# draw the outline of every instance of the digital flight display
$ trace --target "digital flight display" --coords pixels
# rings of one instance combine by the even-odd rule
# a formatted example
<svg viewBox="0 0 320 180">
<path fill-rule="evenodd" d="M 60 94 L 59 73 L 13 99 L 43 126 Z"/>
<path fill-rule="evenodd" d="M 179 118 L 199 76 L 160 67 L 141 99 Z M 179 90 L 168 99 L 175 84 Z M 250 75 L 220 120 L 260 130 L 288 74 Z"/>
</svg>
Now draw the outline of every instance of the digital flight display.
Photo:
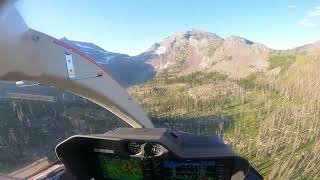
<svg viewBox="0 0 320 180">
<path fill-rule="evenodd" d="M 143 179 L 143 170 L 141 162 L 142 161 L 138 158 L 129 158 L 108 154 L 104 154 L 100 153 L 102 154 L 98 154 L 98 157 L 103 176 L 105 179 L 118 180 L 138 180 Z"/>
<path fill-rule="evenodd" d="M 178 161 L 174 160 L 171 161 L 169 160 L 163 162 L 162 173 L 163 174 L 165 175 L 164 179 L 184 179 L 188 180 L 190 179 L 209 180 L 216 179 L 217 177 L 217 165 L 215 161 L 211 161 L 193 160 Z"/>
<path fill-rule="evenodd" d="M 150 179 L 150 177 L 155 177 L 167 180 L 214 180 L 218 179 L 219 180 L 230 179 L 231 170 L 227 170 L 233 162 L 225 160 L 205 160 L 195 159 L 191 160 L 154 158 L 152 159 L 142 159 L 134 157 L 125 157 L 112 154 L 104 153 L 98 153 L 97 155 L 99 162 L 102 175 L 104 179 L 117 180 L 133 180 Z"/>
</svg>

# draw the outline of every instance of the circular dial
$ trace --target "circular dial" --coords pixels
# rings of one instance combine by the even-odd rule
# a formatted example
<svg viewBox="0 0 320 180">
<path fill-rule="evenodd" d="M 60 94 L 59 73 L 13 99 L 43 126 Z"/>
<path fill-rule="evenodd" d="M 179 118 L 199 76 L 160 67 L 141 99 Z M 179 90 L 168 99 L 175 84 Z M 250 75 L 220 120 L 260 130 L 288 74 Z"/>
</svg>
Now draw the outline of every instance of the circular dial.
<svg viewBox="0 0 320 180">
<path fill-rule="evenodd" d="M 139 154 L 142 150 L 141 146 L 142 144 L 143 143 L 135 142 L 131 142 L 129 143 L 128 144 L 128 150 L 130 154 L 134 155 Z"/>
<path fill-rule="evenodd" d="M 159 144 L 155 143 L 147 143 L 144 148 L 145 154 L 147 156 L 157 156 L 161 155 L 163 151 L 163 147 Z"/>
</svg>

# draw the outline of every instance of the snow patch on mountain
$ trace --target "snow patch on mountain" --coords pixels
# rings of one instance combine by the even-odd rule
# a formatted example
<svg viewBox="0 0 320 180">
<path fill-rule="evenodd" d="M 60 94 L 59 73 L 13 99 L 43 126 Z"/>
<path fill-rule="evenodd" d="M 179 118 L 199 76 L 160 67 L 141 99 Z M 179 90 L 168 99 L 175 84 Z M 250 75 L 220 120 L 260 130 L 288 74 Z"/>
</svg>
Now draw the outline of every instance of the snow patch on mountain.
<svg viewBox="0 0 320 180">
<path fill-rule="evenodd" d="M 89 46 L 84 45 L 79 43 L 75 43 L 75 45 L 81 48 L 90 49 L 95 49 Z"/>
<path fill-rule="evenodd" d="M 155 54 L 160 55 L 165 53 L 167 49 L 166 47 L 162 46 L 161 46 L 157 48 L 155 52 Z"/>
</svg>

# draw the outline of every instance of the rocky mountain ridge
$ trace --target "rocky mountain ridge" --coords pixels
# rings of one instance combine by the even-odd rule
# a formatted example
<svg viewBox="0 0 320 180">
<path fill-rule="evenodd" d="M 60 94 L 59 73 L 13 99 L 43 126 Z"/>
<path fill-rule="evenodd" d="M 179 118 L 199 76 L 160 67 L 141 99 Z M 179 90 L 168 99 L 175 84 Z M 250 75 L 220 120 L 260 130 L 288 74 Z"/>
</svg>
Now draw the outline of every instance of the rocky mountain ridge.
<svg viewBox="0 0 320 180">
<path fill-rule="evenodd" d="M 243 77 L 254 71 L 265 70 L 268 65 L 267 61 L 268 55 L 271 49 L 262 44 L 253 42 L 244 38 L 237 36 L 232 36 L 224 39 L 213 33 L 206 32 L 192 29 L 192 30 L 182 33 L 176 33 L 158 44 L 158 48 L 153 50 L 154 54 L 158 55 L 147 61 L 154 67 L 157 72 L 160 72 L 165 69 L 173 69 L 184 74 L 185 73 L 189 73 L 197 71 L 209 71 L 207 72 L 218 71 L 225 73 L 236 78 Z"/>
<path fill-rule="evenodd" d="M 73 41 L 63 38 L 62 40 L 78 48 L 87 54 L 108 70 L 122 85 L 126 87 L 144 82 L 163 72 L 178 75 L 183 75 L 198 71 L 209 72 L 220 72 L 225 74 L 232 78 L 242 78 L 254 72 L 262 72 L 266 71 L 269 65 L 268 60 L 270 53 L 276 51 L 260 43 L 254 42 L 242 37 L 236 36 L 231 36 L 224 39 L 216 34 L 195 29 L 184 32 L 178 32 L 166 38 L 162 41 L 154 44 L 144 52 L 136 56 L 131 56 L 124 54 L 109 52 L 91 43 Z M 320 51 L 320 41 L 313 44 L 309 44 L 293 50 L 318 55 Z"/>
</svg>

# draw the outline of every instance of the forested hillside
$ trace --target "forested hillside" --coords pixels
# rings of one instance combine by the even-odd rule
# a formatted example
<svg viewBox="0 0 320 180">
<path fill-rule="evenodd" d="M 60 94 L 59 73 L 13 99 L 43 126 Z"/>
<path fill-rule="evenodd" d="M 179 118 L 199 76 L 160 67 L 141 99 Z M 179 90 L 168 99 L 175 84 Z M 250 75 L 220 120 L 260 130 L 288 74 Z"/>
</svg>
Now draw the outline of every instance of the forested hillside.
<svg viewBox="0 0 320 180">
<path fill-rule="evenodd" d="M 303 53 L 273 51 L 269 56 L 269 68 L 264 72 L 257 72 L 236 80 L 218 72 L 207 73 L 197 72 L 183 76 L 176 76 L 175 74 L 163 72 L 147 83 L 129 88 L 129 91 L 144 108 L 157 127 L 169 127 L 190 132 L 205 134 L 212 134 L 220 136 L 237 152 L 249 159 L 253 166 L 269 179 L 320 179 L 320 161 L 320 120 L 320 58 Z"/>
</svg>

